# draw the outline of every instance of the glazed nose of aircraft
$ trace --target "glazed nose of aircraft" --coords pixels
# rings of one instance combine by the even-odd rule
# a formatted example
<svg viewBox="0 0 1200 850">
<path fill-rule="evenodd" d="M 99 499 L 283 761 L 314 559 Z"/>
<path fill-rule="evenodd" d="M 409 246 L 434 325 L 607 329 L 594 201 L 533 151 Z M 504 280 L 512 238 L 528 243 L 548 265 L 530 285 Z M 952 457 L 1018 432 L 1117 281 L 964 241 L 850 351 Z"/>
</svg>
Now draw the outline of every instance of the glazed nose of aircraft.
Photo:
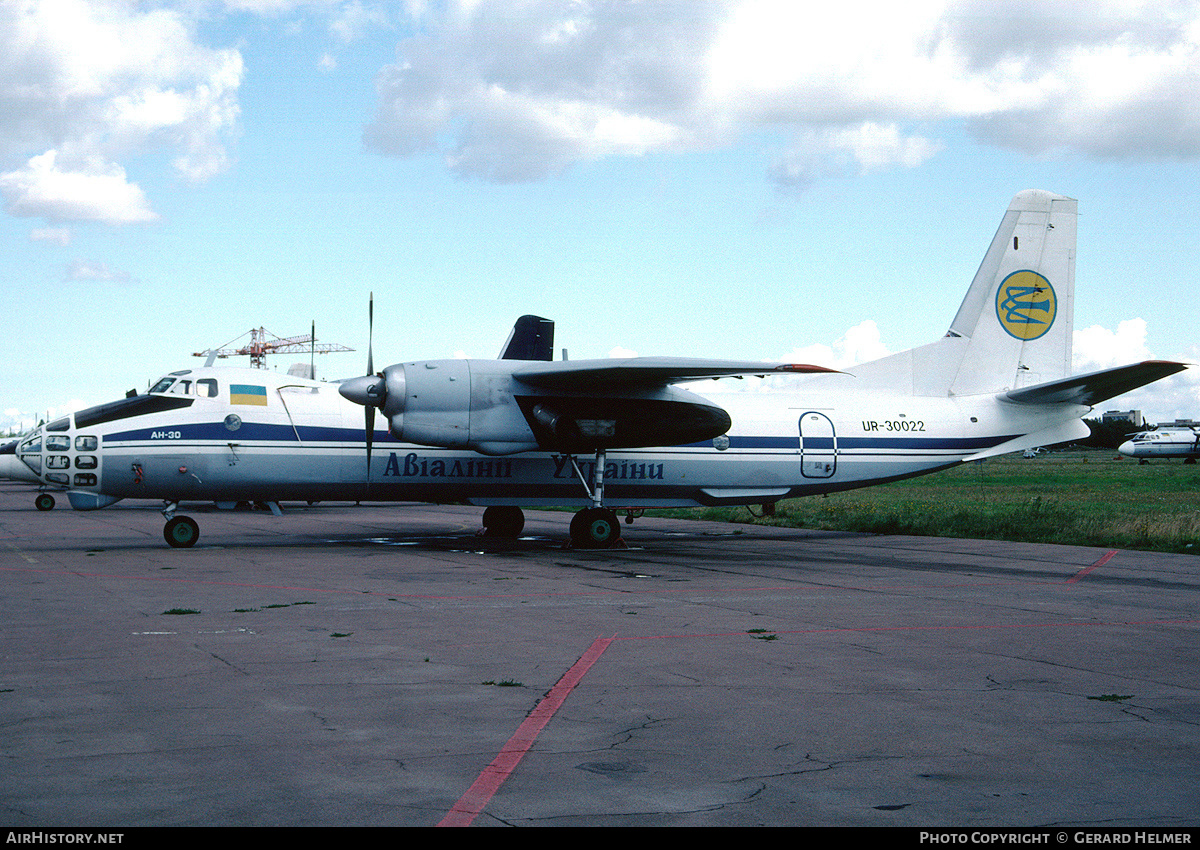
<svg viewBox="0 0 1200 850">
<path fill-rule="evenodd" d="M 339 393 L 348 400 L 360 405 L 382 408 L 386 395 L 386 380 L 380 375 L 368 375 L 344 381 L 339 387 Z"/>
</svg>

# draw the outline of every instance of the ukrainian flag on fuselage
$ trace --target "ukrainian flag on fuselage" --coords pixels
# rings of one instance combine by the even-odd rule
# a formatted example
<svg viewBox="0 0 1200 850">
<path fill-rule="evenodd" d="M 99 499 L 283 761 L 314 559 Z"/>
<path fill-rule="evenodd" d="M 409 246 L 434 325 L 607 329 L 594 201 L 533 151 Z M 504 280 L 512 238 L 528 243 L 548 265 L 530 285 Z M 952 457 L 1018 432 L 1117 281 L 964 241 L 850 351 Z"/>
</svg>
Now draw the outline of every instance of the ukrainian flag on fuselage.
<svg viewBox="0 0 1200 850">
<path fill-rule="evenodd" d="M 267 395 L 265 386 L 230 384 L 230 404 L 237 404 L 267 406 Z"/>
</svg>

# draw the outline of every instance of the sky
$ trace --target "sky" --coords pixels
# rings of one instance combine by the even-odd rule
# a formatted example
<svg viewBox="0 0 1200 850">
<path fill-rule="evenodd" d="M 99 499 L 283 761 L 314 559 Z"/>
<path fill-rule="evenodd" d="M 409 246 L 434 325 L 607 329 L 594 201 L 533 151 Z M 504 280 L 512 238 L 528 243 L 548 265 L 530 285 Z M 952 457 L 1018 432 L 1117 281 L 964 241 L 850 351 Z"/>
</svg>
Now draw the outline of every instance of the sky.
<svg viewBox="0 0 1200 850">
<path fill-rule="evenodd" d="M 556 348 L 575 359 L 639 354 L 814 362 L 843 367 L 935 340 L 946 331 L 1013 194 L 1034 187 L 1079 199 L 1074 362 L 1076 373 L 1154 358 L 1200 362 L 1194 279 L 1200 247 L 1200 4 L 1125 0 L 924 0 L 814 4 L 775 0 L 483 0 L 380 2 L 369 0 L 0 0 L 0 329 L 0 430 L 23 430 L 42 418 L 113 400 L 169 371 L 203 365 L 193 352 L 247 342 L 251 327 L 285 338 L 315 331 L 318 341 L 356 350 L 317 356 L 317 377 L 340 379 L 365 372 L 371 295 L 375 368 L 402 360 L 497 356 L 517 316 L 531 312 L 556 321 Z M 1102 404 L 1102 410 L 1140 408 L 1151 422 L 1200 416 L 1200 368 Z M 280 371 L 308 356 L 278 354 L 267 361 Z"/>
</svg>

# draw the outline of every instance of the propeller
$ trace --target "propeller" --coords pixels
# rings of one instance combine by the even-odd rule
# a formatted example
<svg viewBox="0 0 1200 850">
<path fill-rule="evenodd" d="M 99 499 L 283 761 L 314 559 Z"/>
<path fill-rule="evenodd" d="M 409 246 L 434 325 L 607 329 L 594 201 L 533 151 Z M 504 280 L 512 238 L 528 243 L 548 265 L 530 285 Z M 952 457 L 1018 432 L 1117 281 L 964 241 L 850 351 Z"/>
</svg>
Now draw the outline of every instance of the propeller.
<svg viewBox="0 0 1200 850">
<path fill-rule="evenodd" d="M 387 391 L 386 382 L 383 375 L 374 373 L 373 362 L 373 291 L 369 301 L 369 338 L 367 372 L 365 376 L 346 381 L 339 386 L 339 393 L 348 400 L 364 406 L 365 412 L 365 420 L 367 463 L 367 481 L 369 485 L 373 443 L 375 412 L 376 408 L 382 408 L 386 400 Z"/>
</svg>

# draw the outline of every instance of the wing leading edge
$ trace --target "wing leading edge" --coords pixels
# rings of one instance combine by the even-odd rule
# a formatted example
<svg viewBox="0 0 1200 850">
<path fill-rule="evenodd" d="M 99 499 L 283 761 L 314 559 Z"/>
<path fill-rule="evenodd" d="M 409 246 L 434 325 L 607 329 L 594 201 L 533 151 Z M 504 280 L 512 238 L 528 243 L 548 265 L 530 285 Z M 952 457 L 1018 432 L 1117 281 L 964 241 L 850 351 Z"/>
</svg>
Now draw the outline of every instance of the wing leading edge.
<svg viewBox="0 0 1200 850">
<path fill-rule="evenodd" d="M 642 357 L 636 358 L 541 362 L 519 368 L 512 373 L 513 378 L 530 387 L 553 390 L 629 389 L 659 386 L 712 378 L 819 373 L 834 373 L 838 370 L 807 364 L 779 364 L 745 361 L 712 360 L 700 358 Z"/>
</svg>

